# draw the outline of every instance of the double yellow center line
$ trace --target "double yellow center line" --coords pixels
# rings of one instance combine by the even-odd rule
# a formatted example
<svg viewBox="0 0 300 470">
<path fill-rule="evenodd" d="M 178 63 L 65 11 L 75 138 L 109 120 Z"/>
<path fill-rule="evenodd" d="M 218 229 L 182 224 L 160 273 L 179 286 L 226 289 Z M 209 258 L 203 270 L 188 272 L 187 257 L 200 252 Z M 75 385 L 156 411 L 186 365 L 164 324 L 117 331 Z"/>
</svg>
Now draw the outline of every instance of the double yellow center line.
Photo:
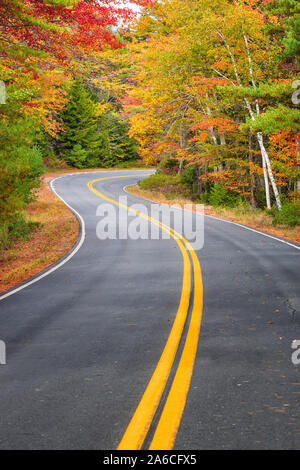
<svg viewBox="0 0 300 470">
<path fill-rule="evenodd" d="M 196 355 L 202 315 L 203 291 L 201 271 L 197 255 L 187 240 L 180 234 L 170 227 L 151 217 L 126 205 L 107 197 L 94 188 L 93 184 L 106 179 L 135 177 L 138 175 L 124 175 L 120 176 L 106 177 L 92 180 L 88 184 L 89 189 L 97 195 L 115 205 L 134 213 L 156 225 L 169 234 L 177 243 L 181 252 L 184 264 L 181 295 L 180 302 L 174 322 L 166 344 L 155 370 L 119 445 L 117 450 L 137 450 L 141 448 L 148 432 L 159 404 L 173 365 L 188 314 L 191 286 L 191 265 L 188 250 L 190 254 L 193 268 L 194 287 L 193 292 L 193 306 L 185 342 L 178 367 L 157 426 L 150 446 L 150 450 L 169 450 L 173 447 L 185 405 Z"/>
</svg>

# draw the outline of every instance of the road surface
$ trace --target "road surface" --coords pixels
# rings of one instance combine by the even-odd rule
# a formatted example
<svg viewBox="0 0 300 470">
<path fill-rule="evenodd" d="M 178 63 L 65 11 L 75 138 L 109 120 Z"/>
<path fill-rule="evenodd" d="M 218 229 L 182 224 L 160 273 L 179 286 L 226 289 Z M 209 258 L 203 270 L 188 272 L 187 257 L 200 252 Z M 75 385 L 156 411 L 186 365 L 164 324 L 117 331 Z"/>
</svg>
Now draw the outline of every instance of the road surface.
<svg viewBox="0 0 300 470">
<path fill-rule="evenodd" d="M 131 170 L 68 175 L 55 180 L 53 186 L 57 194 L 80 215 L 84 224 L 76 250 L 48 274 L 20 290 L 0 299 L 0 339 L 6 342 L 8 364 L 0 366 L 0 449 L 114 449 L 119 446 L 156 368 L 169 337 L 182 296 L 183 276 L 187 274 L 183 253 L 175 239 L 118 239 L 100 240 L 96 234 L 96 226 L 100 219 L 96 212 L 99 205 L 127 195 L 129 205 L 140 202 L 150 207 L 150 202 L 126 193 L 123 186 L 133 184 L 148 172 Z M 204 247 L 195 252 L 200 263 L 203 282 L 203 309 L 198 347 L 195 360 L 191 359 L 193 370 L 184 409 L 174 436 L 174 449 L 295 449 L 300 447 L 299 401 L 300 395 L 299 366 L 292 363 L 292 342 L 300 339 L 299 262 L 299 248 L 233 224 L 206 216 Z M 168 399 L 190 329 L 191 305 L 175 358 L 157 409 L 141 447 L 149 449 Z M 191 299 L 198 280 L 189 270 L 191 278 Z M 114 176 L 93 183 L 94 192 L 86 185 L 92 180 Z M 116 211 L 127 211 L 115 205 Z M 193 263 L 189 252 L 189 260 L 192 270 Z"/>
</svg>

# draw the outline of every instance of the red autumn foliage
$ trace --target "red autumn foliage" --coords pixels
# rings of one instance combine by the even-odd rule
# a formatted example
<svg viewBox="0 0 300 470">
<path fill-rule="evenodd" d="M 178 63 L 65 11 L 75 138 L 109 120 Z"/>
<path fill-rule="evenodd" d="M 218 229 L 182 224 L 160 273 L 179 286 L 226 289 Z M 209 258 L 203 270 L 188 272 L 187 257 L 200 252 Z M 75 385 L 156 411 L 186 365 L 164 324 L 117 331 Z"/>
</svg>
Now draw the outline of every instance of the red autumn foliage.
<svg viewBox="0 0 300 470">
<path fill-rule="evenodd" d="M 108 26 L 115 26 L 121 21 L 125 22 L 134 16 L 134 12 L 128 8 L 118 6 L 118 1 L 105 1 L 100 3 L 96 0 L 74 2 L 74 6 L 67 7 L 63 5 L 53 4 L 40 0 L 27 0 L 23 2 L 14 2 L 10 0 L 0 0 L 0 30 L 7 43 L 28 47 L 33 50 L 49 53 L 61 62 L 67 60 L 70 50 L 74 52 L 74 48 L 79 47 L 84 50 L 95 49 L 100 49 L 105 45 L 109 45 L 114 48 L 122 47 L 122 44 L 113 33 L 108 30 Z"/>
</svg>

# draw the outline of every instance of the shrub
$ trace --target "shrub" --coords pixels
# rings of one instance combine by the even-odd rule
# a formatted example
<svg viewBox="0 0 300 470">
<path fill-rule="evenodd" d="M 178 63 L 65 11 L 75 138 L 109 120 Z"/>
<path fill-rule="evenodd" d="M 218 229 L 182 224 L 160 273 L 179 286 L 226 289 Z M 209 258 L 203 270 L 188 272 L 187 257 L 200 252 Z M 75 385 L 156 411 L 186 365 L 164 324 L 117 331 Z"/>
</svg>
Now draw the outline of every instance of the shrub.
<svg viewBox="0 0 300 470">
<path fill-rule="evenodd" d="M 199 203 L 205 204 L 209 204 L 210 200 L 210 194 L 205 192 L 203 192 L 203 193 L 199 195 L 197 199 Z"/>
<path fill-rule="evenodd" d="M 281 212 L 276 208 L 272 208 L 270 212 L 273 217 L 273 225 L 287 225 L 292 227 L 300 225 L 300 202 L 296 200 L 296 203 L 292 202 L 287 202 L 282 205 Z"/>
<path fill-rule="evenodd" d="M 157 190 L 161 188 L 170 189 L 176 190 L 175 189 L 175 188 L 180 182 L 180 175 L 168 175 L 160 173 L 156 173 L 158 174 L 154 174 L 149 177 L 142 180 L 138 183 L 141 188 L 148 190 Z"/>
<path fill-rule="evenodd" d="M 17 214 L 14 219 L 10 222 L 2 225 L 0 231 L 0 250 L 6 249 L 12 245 L 13 241 L 18 240 L 25 240 L 29 238 L 31 233 L 36 230 L 40 225 L 40 223 L 31 221 L 27 222 L 24 218 L 22 214 Z"/>
<path fill-rule="evenodd" d="M 242 203 L 242 201 L 241 196 L 231 190 L 226 188 L 220 184 L 215 184 L 210 193 L 209 198 L 209 203 L 213 206 L 220 206 L 233 207 Z"/>
</svg>

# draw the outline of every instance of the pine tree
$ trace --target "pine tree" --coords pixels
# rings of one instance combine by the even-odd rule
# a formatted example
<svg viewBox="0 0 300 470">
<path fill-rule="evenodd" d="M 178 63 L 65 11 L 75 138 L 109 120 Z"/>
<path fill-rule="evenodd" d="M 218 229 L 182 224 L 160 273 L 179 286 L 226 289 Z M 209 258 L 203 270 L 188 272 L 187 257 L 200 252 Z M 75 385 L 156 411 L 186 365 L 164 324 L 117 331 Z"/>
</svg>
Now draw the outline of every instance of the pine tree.
<svg viewBox="0 0 300 470">
<path fill-rule="evenodd" d="M 86 150 L 82 148 L 80 144 L 75 144 L 71 151 L 66 155 L 66 160 L 69 164 L 78 168 L 84 168 L 86 164 L 87 154 Z"/>
<path fill-rule="evenodd" d="M 134 140 L 128 136 L 128 127 L 123 121 L 108 113 L 100 118 L 100 131 L 102 134 L 106 143 L 105 150 L 102 154 L 103 162 L 104 166 L 111 166 L 131 160 L 136 159 L 137 155 L 136 144 Z"/>
<path fill-rule="evenodd" d="M 295 59 L 299 66 L 300 63 L 300 5 L 298 0 L 271 0 L 270 2 L 265 4 L 266 9 L 279 18 L 280 22 L 276 27 L 272 26 L 275 34 L 284 31 L 283 43 L 285 47 L 285 52 L 286 56 L 292 59 Z"/>
<path fill-rule="evenodd" d="M 81 82 L 76 81 L 70 91 L 71 98 L 61 115 L 61 121 L 63 129 L 59 135 L 58 142 L 58 150 L 62 157 L 67 160 L 75 145 L 80 145 L 86 152 L 87 157 L 95 152 L 100 144 L 98 135 L 97 134 L 97 125 L 96 108 L 94 103 L 90 96 L 89 92 Z"/>
</svg>

